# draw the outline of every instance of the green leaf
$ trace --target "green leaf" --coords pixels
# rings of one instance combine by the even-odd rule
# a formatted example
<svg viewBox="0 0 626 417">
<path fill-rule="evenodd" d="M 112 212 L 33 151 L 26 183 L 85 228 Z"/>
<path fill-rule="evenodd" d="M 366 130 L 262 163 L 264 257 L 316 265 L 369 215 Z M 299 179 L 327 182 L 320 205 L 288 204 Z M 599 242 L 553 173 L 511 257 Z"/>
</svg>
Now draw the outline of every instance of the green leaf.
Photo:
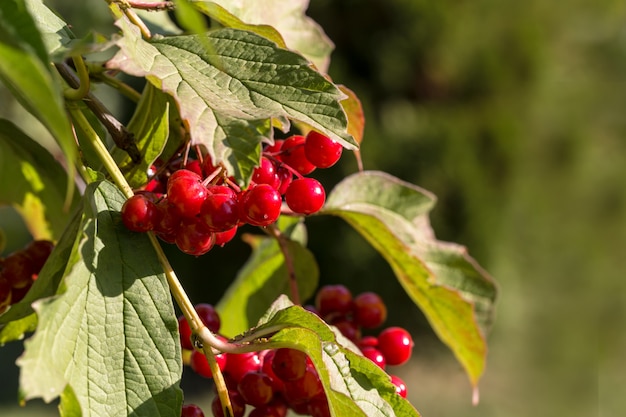
<svg viewBox="0 0 626 417">
<path fill-rule="evenodd" d="M 272 26 L 262 24 L 258 25 L 254 25 L 245 23 L 223 7 L 212 1 L 192 1 L 191 3 L 195 8 L 221 24 L 222 26 L 237 29 L 251 31 L 275 43 L 282 48 L 286 48 L 287 47 L 280 33 Z"/>
<path fill-rule="evenodd" d="M 151 84 L 147 82 L 134 114 L 127 126 L 129 132 L 133 133 L 135 142 L 142 158 L 139 164 L 134 163 L 126 151 L 115 148 L 112 155 L 132 188 L 137 188 L 145 185 L 148 178 L 148 169 L 162 152 L 169 136 L 169 101 L 168 96 L 157 89 Z"/>
<path fill-rule="evenodd" d="M 60 396 L 59 411 L 60 417 L 82 417 L 82 412 L 78 400 L 71 387 L 68 384 Z"/>
<path fill-rule="evenodd" d="M 94 32 L 88 33 L 81 39 L 77 39 L 65 21 L 49 8 L 40 0 L 24 0 L 29 12 L 33 19 L 40 33 L 48 55 L 53 62 L 59 63 L 71 56 L 87 54 L 95 52 L 99 52 L 107 49 L 113 44 L 104 36 Z"/>
<path fill-rule="evenodd" d="M 175 98 L 182 118 L 190 130 L 192 144 L 204 145 L 216 162 L 223 162 L 241 183 L 247 183 L 253 169 L 259 162 L 261 141 L 272 139 L 271 118 L 279 119 L 285 128 L 289 127 L 288 119 L 298 120 L 310 125 L 350 148 L 356 148 L 355 140 L 346 132 L 347 120 L 339 101 L 345 97 L 336 87 L 308 65 L 307 61 L 295 53 L 279 48 L 273 43 L 251 32 L 229 29 L 223 29 L 200 35 L 174 36 L 155 40 L 149 43 L 142 40 L 136 27 L 123 18 L 117 22 L 125 35 L 117 42 L 120 50 L 108 64 L 109 68 L 116 68 L 135 76 L 146 76 L 150 82 Z"/>
<path fill-rule="evenodd" d="M 77 259 L 64 279 L 66 291 L 56 297 L 41 300 L 34 305 L 40 320 L 37 331 L 25 344 L 25 352 L 17 361 L 21 369 L 20 390 L 25 400 L 37 397 L 49 401 L 60 395 L 70 385 L 84 417 L 105 415 L 162 416 L 180 417 L 182 398 L 179 383 L 182 371 L 181 355 L 176 318 L 166 280 L 147 235 L 130 232 L 122 226 L 119 211 L 125 199 L 121 192 L 109 182 L 91 183 L 86 189 L 80 239 L 74 249 L 73 256 Z"/>
<path fill-rule="evenodd" d="M 250 328 L 252 324 L 256 322 L 278 296 L 282 294 L 290 294 L 290 288 L 288 270 L 285 263 L 285 259 L 276 239 L 254 235 L 245 235 L 244 239 L 252 246 L 253 251 L 249 260 L 243 266 L 234 280 L 216 307 L 222 317 L 230 317 L 224 321 L 220 330 L 224 335 L 231 336 L 241 333 Z M 302 300 L 307 299 L 313 295 L 319 281 L 319 270 L 313 254 L 299 242 L 292 240 L 287 240 L 286 245 L 294 266 L 299 295 Z M 297 229 L 292 232 L 298 235 L 303 233 Z"/>
<path fill-rule="evenodd" d="M 27 111 L 34 115 L 50 132 L 58 143 L 68 162 L 67 167 L 68 173 L 66 198 L 68 204 L 74 189 L 73 180 L 75 171 L 74 164 L 77 155 L 77 151 L 69 122 L 64 110 L 62 94 L 49 69 L 49 60 L 43 42 L 36 26 L 25 5 L 24 0 L 8 0 L 0 2 L 0 79 Z"/>
<path fill-rule="evenodd" d="M 11 321 L 4 325 L 0 326 L 0 346 L 12 341 L 19 340 L 23 338 L 25 334 L 35 330 L 37 323 L 37 318 L 35 312 L 25 317 Z M 0 315 L 0 319 L 4 317 Z"/>
<path fill-rule="evenodd" d="M 25 0 L 26 5 L 35 23 L 38 28 L 48 54 L 52 55 L 59 51 L 67 48 L 71 44 L 75 37 L 68 25 L 58 15 L 53 12 L 44 4 L 42 0 Z"/>
<path fill-rule="evenodd" d="M 277 300 L 252 333 L 283 327 L 269 339 L 267 346 L 273 348 L 288 347 L 300 350 L 306 353 L 314 364 L 325 390 L 333 416 L 395 417 L 404 417 L 419 416 L 419 414 L 409 402 L 397 395 L 388 375 L 371 361 L 345 346 L 336 338 L 336 332 L 317 316 L 298 306 L 290 306 L 283 296 Z"/>
<path fill-rule="evenodd" d="M 426 215 L 436 202 L 431 194 L 420 188 L 381 172 L 362 172 L 346 178 L 330 193 L 323 212 L 341 217 L 354 227 L 389 263 L 399 281 L 408 294 L 424 313 L 441 340 L 449 346 L 465 369 L 472 384 L 476 386 L 484 370 L 487 350 L 485 336 L 493 313 L 496 291 L 493 281 L 466 252 L 464 248 L 436 241 L 427 223 Z"/>
<path fill-rule="evenodd" d="M 243 21 L 249 24 L 260 25 L 268 25 L 276 28 L 284 40 L 288 48 L 299 53 L 308 59 L 323 73 L 327 71 L 330 60 L 330 55 L 334 47 L 333 43 L 325 34 L 322 28 L 313 20 L 305 14 L 309 4 L 309 0 L 291 0 L 287 2 L 280 0 L 266 0 L 262 1 L 248 0 L 215 0 L 212 2 L 218 4 Z"/>
<path fill-rule="evenodd" d="M 0 188 L 0 204 L 10 204 L 20 213 L 34 238 L 56 240 L 61 235 L 70 217 L 70 211 L 64 208 L 65 187 L 68 181 L 68 177 L 66 172 L 48 151 L 28 136 L 10 121 L 0 119 L 0 178 L 4 179 L 3 184 Z M 78 202 L 78 196 L 73 197 L 72 206 Z"/>
</svg>

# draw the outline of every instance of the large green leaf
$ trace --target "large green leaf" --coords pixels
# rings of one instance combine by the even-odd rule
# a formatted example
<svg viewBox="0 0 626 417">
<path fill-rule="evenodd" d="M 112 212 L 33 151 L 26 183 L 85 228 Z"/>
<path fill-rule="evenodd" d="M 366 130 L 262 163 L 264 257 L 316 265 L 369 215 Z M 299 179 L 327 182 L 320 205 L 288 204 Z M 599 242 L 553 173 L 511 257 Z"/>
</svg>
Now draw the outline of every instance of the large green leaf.
<svg viewBox="0 0 626 417">
<path fill-rule="evenodd" d="M 69 209 L 64 208 L 64 198 L 68 181 L 66 172 L 49 152 L 9 121 L 0 118 L 0 176 L 2 183 L 0 190 L 0 204 L 11 204 L 21 214 L 31 234 L 37 239 L 46 239 L 57 240 L 61 235 L 69 220 L 71 214 Z M 72 206 L 78 202 L 78 196 L 73 197 Z"/>
<path fill-rule="evenodd" d="M 65 292 L 56 297 L 45 299 L 34 304 L 40 320 L 36 333 L 25 344 L 25 352 L 17 362 L 21 368 L 20 390 L 24 400 L 39 397 L 49 401 L 60 395 L 69 385 L 82 410 L 82 416 L 164 416 L 179 417 L 182 398 L 179 386 L 182 370 L 176 318 L 164 274 L 147 235 L 130 232 L 122 226 L 119 211 L 125 199 L 118 188 L 107 182 L 89 184 L 85 192 L 85 201 L 80 233 L 81 238 L 74 247 L 73 256 L 76 261 L 64 279 Z"/>
<path fill-rule="evenodd" d="M 333 43 L 325 34 L 322 28 L 313 20 L 305 14 L 310 0 L 292 0 L 288 1 L 278 0 L 266 0 L 262 1 L 252 0 L 215 0 L 211 2 L 218 4 L 246 23 L 258 25 L 268 25 L 276 28 L 284 40 L 288 48 L 301 54 L 312 62 L 321 72 L 326 72 L 330 61 L 330 55 L 334 47 Z"/>
<path fill-rule="evenodd" d="M 485 366 L 487 349 L 485 337 L 492 319 L 496 294 L 496 288 L 492 280 L 467 253 L 463 247 L 436 241 L 427 222 L 426 215 L 435 203 L 434 197 L 424 190 L 382 172 L 362 172 L 344 179 L 329 195 L 324 213 L 341 217 L 354 227 L 389 263 L 402 286 L 421 309 L 442 341 L 448 345 L 465 368 L 472 385 L 476 386 Z"/>
<path fill-rule="evenodd" d="M 325 390 L 333 416 L 394 417 L 416 417 L 420 415 L 409 402 L 397 395 L 388 375 L 371 361 L 343 344 L 337 337 L 337 333 L 316 315 L 307 311 L 299 306 L 290 306 L 284 296 L 277 300 L 275 304 L 259 322 L 252 334 L 268 329 L 282 328 L 271 337 L 265 346 L 273 348 L 286 347 L 294 348 L 307 353 L 318 373 Z"/>
<path fill-rule="evenodd" d="M 165 37 L 148 42 L 141 39 L 138 29 L 124 18 L 117 22 L 124 35 L 118 42 L 120 50 L 107 65 L 136 76 L 144 76 L 156 86 L 175 98 L 182 118 L 189 127 L 192 143 L 204 145 L 216 162 L 224 162 L 232 173 L 242 182 L 247 181 L 260 156 L 260 142 L 272 138 L 271 118 L 280 119 L 282 126 L 289 127 L 288 119 L 303 121 L 350 148 L 356 148 L 355 140 L 347 133 L 347 118 L 339 102 L 344 97 L 340 90 L 309 66 L 306 60 L 292 52 L 279 48 L 273 43 L 251 32 L 232 29 L 221 29 L 207 34 Z"/>
<path fill-rule="evenodd" d="M 16 99 L 48 129 L 63 151 L 68 162 L 67 167 L 69 174 L 67 184 L 67 195 L 70 196 L 73 191 L 74 163 L 77 153 L 70 124 L 63 108 L 63 99 L 60 88 L 53 77 L 50 70 L 49 61 L 45 47 L 36 25 L 25 4 L 24 0 L 5 0 L 0 2 L 0 79 L 12 93 Z"/>
<path fill-rule="evenodd" d="M 148 177 L 148 169 L 162 152 L 169 136 L 169 97 L 147 82 L 134 114 L 127 126 L 128 131 L 132 133 L 141 157 L 140 163 L 134 163 L 127 152 L 116 147 L 112 154 L 118 165 L 124 174 L 131 187 L 136 188 L 146 184 Z"/>
<path fill-rule="evenodd" d="M 230 318 L 223 321 L 220 332 L 228 336 L 233 336 L 243 332 L 251 327 L 268 308 L 277 297 L 282 294 L 290 294 L 290 288 L 288 271 L 283 254 L 276 239 L 254 235 L 248 235 L 244 238 L 252 247 L 253 251 L 249 260 L 243 265 L 236 278 L 229 287 L 217 306 L 220 316 Z M 305 300 L 312 296 L 318 284 L 319 276 L 319 270 L 313 254 L 305 248 L 302 242 L 296 240 L 298 235 L 303 234 L 304 225 L 296 221 L 287 225 L 286 235 L 294 238 L 287 240 L 286 244 L 290 259 L 294 266 L 300 299 Z"/>
</svg>

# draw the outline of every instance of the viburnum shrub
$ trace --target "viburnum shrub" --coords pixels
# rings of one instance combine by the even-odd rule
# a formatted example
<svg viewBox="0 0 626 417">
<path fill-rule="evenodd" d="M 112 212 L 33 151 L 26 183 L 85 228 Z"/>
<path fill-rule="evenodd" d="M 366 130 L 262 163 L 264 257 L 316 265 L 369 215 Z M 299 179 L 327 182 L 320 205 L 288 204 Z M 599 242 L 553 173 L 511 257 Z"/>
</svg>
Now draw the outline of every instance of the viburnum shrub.
<svg viewBox="0 0 626 417">
<path fill-rule="evenodd" d="M 20 402 L 41 397 L 46 403 L 60 397 L 60 415 L 107 416 L 284 416 L 289 412 L 313 416 L 419 416 L 407 397 L 412 391 L 395 373 L 395 365 L 409 366 L 413 350 L 420 347 L 407 330 L 387 321 L 391 304 L 372 291 L 355 294 L 342 281 L 318 288 L 319 274 L 314 254 L 305 247 L 308 216 L 335 216 L 344 220 L 386 259 L 399 283 L 465 369 L 477 400 L 477 387 L 486 362 L 486 336 L 492 321 L 496 290 L 494 282 L 461 246 L 436 240 L 427 218 L 436 201 L 431 193 L 383 172 L 360 169 L 330 188 L 317 174 L 352 155 L 362 167 L 358 150 L 363 137 L 364 119 L 360 103 L 353 92 L 326 75 L 332 45 L 318 25 L 305 15 L 307 2 L 245 1 L 153 1 L 107 0 L 114 34 L 107 38 L 94 32 L 78 39 L 64 20 L 39 0 L 3 0 L 0 4 L 0 80 L 17 101 L 40 122 L 58 146 L 45 149 L 15 121 L 0 119 L 0 203 L 12 205 L 25 221 L 34 240 L 25 247 L 0 257 L 0 344 L 27 337 L 20 359 Z M 188 256 L 201 256 L 229 244 L 245 225 L 252 253 L 216 306 L 189 297 L 162 249 L 162 243 L 174 244 Z M 215 388 L 210 411 L 184 400 L 180 385 L 185 365 Z M 129 123 L 123 124 L 99 98 L 103 83 L 135 104 Z"/>
</svg>

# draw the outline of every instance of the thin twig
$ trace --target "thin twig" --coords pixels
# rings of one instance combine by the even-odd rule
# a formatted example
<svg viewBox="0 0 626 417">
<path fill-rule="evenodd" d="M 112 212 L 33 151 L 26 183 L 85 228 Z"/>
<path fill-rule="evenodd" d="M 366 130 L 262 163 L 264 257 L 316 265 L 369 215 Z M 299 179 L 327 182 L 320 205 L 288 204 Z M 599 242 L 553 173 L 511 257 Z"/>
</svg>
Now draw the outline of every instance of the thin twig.
<svg viewBox="0 0 626 417">
<path fill-rule="evenodd" d="M 175 9 L 175 3 L 172 1 L 135 1 L 127 0 L 127 2 L 132 8 L 151 11 L 167 11 Z"/>
<path fill-rule="evenodd" d="M 85 97 L 83 101 L 104 126 L 111 136 L 115 144 L 121 149 L 127 152 L 133 162 L 138 164 L 141 160 L 141 155 L 134 140 L 133 134 L 127 130 L 125 126 L 115 118 L 99 99 L 92 94 L 94 93 L 88 93 Z M 66 82 L 73 88 L 77 88 L 80 83 L 76 75 L 67 63 L 55 64 L 58 71 Z"/>
<path fill-rule="evenodd" d="M 65 98 L 69 100 L 74 100 L 76 101 L 81 100 L 89 93 L 90 89 L 90 84 L 89 73 L 83 59 L 80 55 L 72 56 L 72 59 L 78 74 L 78 84 L 75 88 L 71 86 L 65 89 L 63 93 Z"/>
</svg>

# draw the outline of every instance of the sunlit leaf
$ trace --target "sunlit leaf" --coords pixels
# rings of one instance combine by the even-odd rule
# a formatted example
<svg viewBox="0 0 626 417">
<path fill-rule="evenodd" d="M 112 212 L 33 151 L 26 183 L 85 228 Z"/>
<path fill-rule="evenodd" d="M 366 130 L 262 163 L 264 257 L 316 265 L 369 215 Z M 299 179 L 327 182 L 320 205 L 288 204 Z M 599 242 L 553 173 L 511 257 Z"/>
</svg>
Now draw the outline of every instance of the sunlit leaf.
<svg viewBox="0 0 626 417">
<path fill-rule="evenodd" d="M 10 204 L 20 213 L 34 238 L 54 240 L 58 239 L 66 226 L 71 214 L 70 209 L 64 209 L 64 202 L 68 178 L 66 172 L 49 152 L 8 120 L 0 119 L 0 176 L 3 180 L 0 189 L 0 204 Z M 73 199 L 72 206 L 78 202 L 77 194 Z"/>
<path fill-rule="evenodd" d="M 25 352 L 17 361 L 21 368 L 20 391 L 25 400 L 38 397 L 48 401 L 60 396 L 69 384 L 81 408 L 83 416 L 123 415 L 180 417 L 182 395 L 178 386 L 181 376 L 180 346 L 175 314 L 165 277 L 148 237 L 143 234 L 129 232 L 121 223 L 119 211 L 125 199 L 121 192 L 108 181 L 89 185 L 86 192 L 80 240 L 74 248 L 74 254 L 80 256 L 64 279 L 66 291 L 59 296 L 39 301 L 34 305 L 40 320 L 36 332 L 25 344 Z"/>
<path fill-rule="evenodd" d="M 262 332 L 267 328 L 272 329 L 283 328 L 269 338 L 267 346 L 272 348 L 287 347 L 297 349 L 307 353 L 318 373 L 325 390 L 333 416 L 396 417 L 420 416 L 414 407 L 404 399 L 397 395 L 388 375 L 371 361 L 341 344 L 333 330 L 316 315 L 305 310 L 299 306 L 289 306 L 284 297 L 279 298 L 252 332 Z"/>
<path fill-rule="evenodd" d="M 70 125 L 63 106 L 63 99 L 60 88 L 50 72 L 49 61 L 45 47 L 37 28 L 23 0 L 8 0 L 0 2 L 0 79 L 24 108 L 36 117 L 50 132 L 65 154 L 69 176 L 67 176 L 66 193 L 68 198 L 73 194 L 74 163 L 77 153 Z"/>
<path fill-rule="evenodd" d="M 253 25 L 245 23 L 238 18 L 223 7 L 216 3 L 211 1 L 192 1 L 191 4 L 200 11 L 218 22 L 225 27 L 243 30 L 247 30 L 255 33 L 275 43 L 282 48 L 286 48 L 286 44 L 278 31 L 272 26 L 260 24 L 258 25 Z"/>
<path fill-rule="evenodd" d="M 386 174 L 378 172 L 363 172 L 344 179 L 329 195 L 324 213 L 340 216 L 356 229 L 389 263 L 402 286 L 423 312 L 442 341 L 448 345 L 465 369 L 472 384 L 476 386 L 484 370 L 487 350 L 485 336 L 493 313 L 496 289 L 492 280 L 467 254 L 463 248 L 436 241 L 430 229 L 424 223 L 425 216 L 435 203 L 434 197 L 424 190 Z"/>
<path fill-rule="evenodd" d="M 191 143 L 205 146 L 216 162 L 224 162 L 229 170 L 242 182 L 246 183 L 260 157 L 260 142 L 271 140 L 272 134 L 270 119 L 277 118 L 287 128 L 289 119 L 303 121 L 353 150 L 356 146 L 354 139 L 346 132 L 347 120 L 339 101 L 345 97 L 336 87 L 308 65 L 307 61 L 295 53 L 279 48 L 273 43 L 251 32 L 231 29 L 222 29 L 201 35 L 174 36 L 147 42 L 142 40 L 136 27 L 123 18 L 117 21 L 125 36 L 118 41 L 120 51 L 107 65 L 137 76 L 144 76 L 157 87 L 175 98 L 182 118 L 191 132 Z"/>
<path fill-rule="evenodd" d="M 330 55 L 334 47 L 333 43 L 325 34 L 322 28 L 313 20 L 305 14 L 310 0 L 292 0 L 288 1 L 274 0 L 257 1 L 253 0 L 216 0 L 212 2 L 220 5 L 245 23 L 259 25 L 268 25 L 276 28 L 284 40 L 288 48 L 301 54 L 313 63 L 323 74 L 327 71 L 330 60 Z"/>
</svg>

